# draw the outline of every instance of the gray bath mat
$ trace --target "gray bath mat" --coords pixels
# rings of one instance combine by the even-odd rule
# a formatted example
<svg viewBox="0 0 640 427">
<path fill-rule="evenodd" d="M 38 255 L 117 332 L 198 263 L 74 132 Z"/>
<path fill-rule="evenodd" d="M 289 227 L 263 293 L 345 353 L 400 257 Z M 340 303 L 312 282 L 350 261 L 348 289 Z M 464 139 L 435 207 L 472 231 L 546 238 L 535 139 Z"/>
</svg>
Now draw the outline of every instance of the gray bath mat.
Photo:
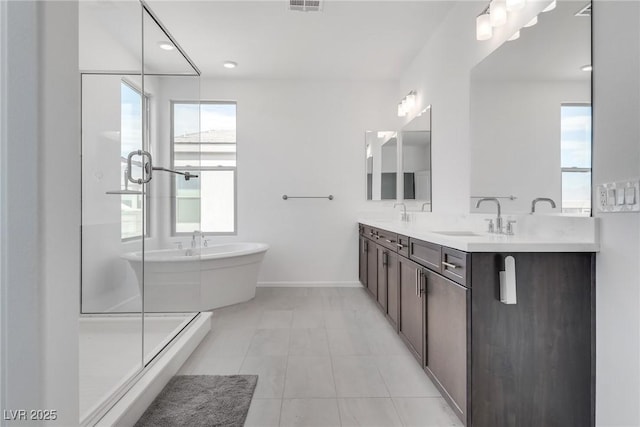
<svg viewBox="0 0 640 427">
<path fill-rule="evenodd" d="M 227 376 L 209 375 L 181 375 L 174 377 L 152 403 L 135 425 L 137 427 L 208 426 L 243 426 L 258 379 L 258 375 L 231 375 Z"/>
</svg>

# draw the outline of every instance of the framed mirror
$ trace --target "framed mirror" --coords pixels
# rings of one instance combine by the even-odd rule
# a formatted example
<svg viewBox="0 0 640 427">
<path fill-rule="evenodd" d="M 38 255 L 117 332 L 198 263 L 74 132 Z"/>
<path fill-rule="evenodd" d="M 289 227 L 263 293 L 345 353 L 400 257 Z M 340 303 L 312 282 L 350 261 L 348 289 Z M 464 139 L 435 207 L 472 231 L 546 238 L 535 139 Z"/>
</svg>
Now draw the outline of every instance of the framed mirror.
<svg viewBox="0 0 640 427">
<path fill-rule="evenodd" d="M 398 168 L 398 138 L 397 131 L 366 131 L 365 136 L 366 168 L 366 194 L 367 200 L 396 200 L 398 196 L 397 174 Z"/>
<path fill-rule="evenodd" d="M 402 128 L 401 133 L 401 148 L 402 156 L 401 169 L 403 176 L 403 196 L 404 200 L 415 200 L 423 203 L 423 211 L 431 211 L 431 105 L 423 110 L 413 119 Z"/>
<path fill-rule="evenodd" d="M 482 197 L 497 197 L 505 213 L 530 213 L 533 199 L 548 198 L 554 201 L 555 209 L 549 201 L 536 207 L 536 212 L 549 212 L 589 216 L 591 211 L 591 10 L 589 2 L 558 0 L 556 8 L 538 15 L 536 25 L 521 29 L 519 38 L 506 42 L 473 69 L 471 75 L 470 122 L 471 147 L 470 172 L 471 211 L 475 213 L 477 200 Z"/>
</svg>

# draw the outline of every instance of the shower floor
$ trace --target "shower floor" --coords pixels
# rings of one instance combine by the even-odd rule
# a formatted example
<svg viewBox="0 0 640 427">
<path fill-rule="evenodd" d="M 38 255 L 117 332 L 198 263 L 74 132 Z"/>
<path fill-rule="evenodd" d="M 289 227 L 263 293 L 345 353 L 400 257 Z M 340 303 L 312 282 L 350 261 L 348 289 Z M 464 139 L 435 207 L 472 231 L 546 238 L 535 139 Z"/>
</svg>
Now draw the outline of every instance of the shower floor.
<svg viewBox="0 0 640 427">
<path fill-rule="evenodd" d="M 148 363 L 195 315 L 195 313 L 163 314 L 144 315 L 144 341 L 142 332 L 143 324 L 141 315 L 94 315 L 80 317 L 79 367 L 79 398 L 80 419 L 84 420 L 91 415 L 111 396 L 116 392 L 142 368 L 144 355 L 144 364 Z"/>
</svg>

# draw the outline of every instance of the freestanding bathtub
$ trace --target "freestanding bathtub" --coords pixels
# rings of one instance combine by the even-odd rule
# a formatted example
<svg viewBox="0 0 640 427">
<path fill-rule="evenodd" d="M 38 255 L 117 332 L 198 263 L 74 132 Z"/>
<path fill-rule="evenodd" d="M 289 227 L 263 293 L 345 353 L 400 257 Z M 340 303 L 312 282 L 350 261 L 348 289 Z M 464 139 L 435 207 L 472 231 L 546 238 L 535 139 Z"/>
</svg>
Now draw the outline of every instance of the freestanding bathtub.
<svg viewBox="0 0 640 427">
<path fill-rule="evenodd" d="M 199 249 L 175 249 L 146 251 L 144 258 L 144 291 L 142 291 L 142 259 L 141 252 L 124 253 L 123 258 L 127 260 L 135 272 L 144 300 L 144 312 L 184 312 L 203 311 L 251 300 L 255 295 L 259 268 L 269 245 L 262 243 L 232 243 L 213 245 Z"/>
</svg>

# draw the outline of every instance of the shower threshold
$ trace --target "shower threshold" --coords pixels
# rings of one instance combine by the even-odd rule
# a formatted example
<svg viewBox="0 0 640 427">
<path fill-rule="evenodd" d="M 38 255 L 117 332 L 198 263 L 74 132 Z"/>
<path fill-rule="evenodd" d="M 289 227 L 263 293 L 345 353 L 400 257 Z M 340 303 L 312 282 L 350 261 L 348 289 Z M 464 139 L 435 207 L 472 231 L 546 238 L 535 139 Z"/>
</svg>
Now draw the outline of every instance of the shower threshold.
<svg viewBox="0 0 640 427">
<path fill-rule="evenodd" d="M 142 324 L 140 316 L 117 315 L 113 316 L 94 315 L 80 317 L 80 426 L 115 425 L 122 426 L 133 425 L 152 401 L 200 343 L 211 327 L 211 312 L 176 314 L 146 314 L 144 320 L 144 362 L 145 366 L 142 370 L 140 333 L 134 330 Z M 137 348 L 137 354 L 126 353 Z M 120 350 L 114 353 L 114 347 Z"/>
</svg>

